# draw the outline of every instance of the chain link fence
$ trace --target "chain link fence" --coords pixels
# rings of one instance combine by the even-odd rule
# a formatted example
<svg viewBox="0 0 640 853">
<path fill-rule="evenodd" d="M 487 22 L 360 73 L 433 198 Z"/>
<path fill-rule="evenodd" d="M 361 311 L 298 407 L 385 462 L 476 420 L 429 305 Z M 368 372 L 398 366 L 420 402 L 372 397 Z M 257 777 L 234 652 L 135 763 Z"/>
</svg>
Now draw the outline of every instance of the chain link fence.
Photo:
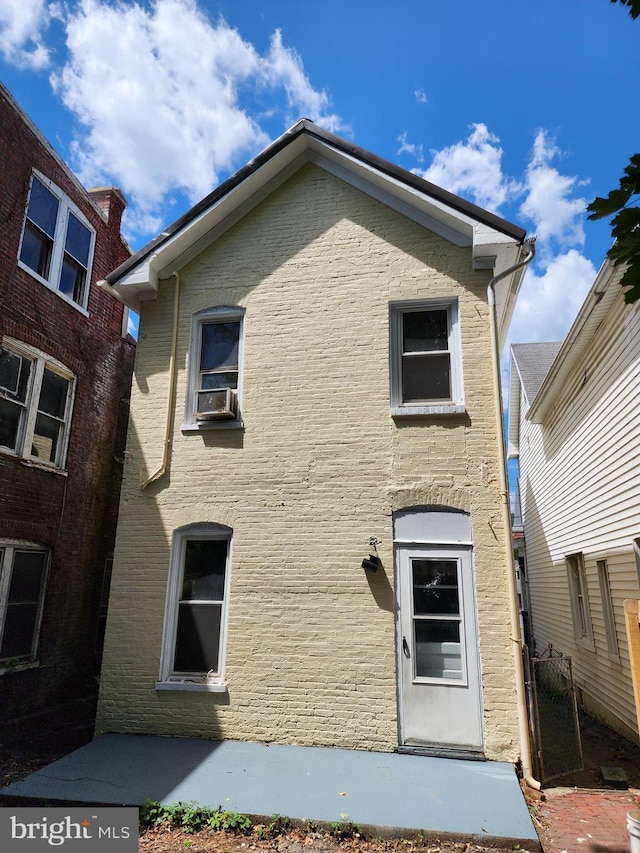
<svg viewBox="0 0 640 853">
<path fill-rule="evenodd" d="M 534 753 L 537 759 L 537 778 L 543 782 L 583 769 L 583 761 L 575 689 L 572 675 L 571 658 L 556 652 L 550 646 L 543 656 L 529 658 L 525 651 L 525 666 L 527 670 L 527 678 Z"/>
</svg>

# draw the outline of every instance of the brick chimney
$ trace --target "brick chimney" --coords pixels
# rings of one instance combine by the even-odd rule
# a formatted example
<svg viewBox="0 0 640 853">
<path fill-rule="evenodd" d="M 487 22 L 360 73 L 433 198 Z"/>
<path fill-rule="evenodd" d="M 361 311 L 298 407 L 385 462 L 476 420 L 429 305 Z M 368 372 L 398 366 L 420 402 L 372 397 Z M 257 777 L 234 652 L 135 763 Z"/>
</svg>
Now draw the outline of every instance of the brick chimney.
<svg viewBox="0 0 640 853">
<path fill-rule="evenodd" d="M 88 190 L 88 194 L 94 202 L 102 211 L 106 218 L 110 229 L 116 233 L 120 233 L 122 215 L 127 205 L 126 199 L 121 191 L 118 187 L 96 187 Z"/>
</svg>

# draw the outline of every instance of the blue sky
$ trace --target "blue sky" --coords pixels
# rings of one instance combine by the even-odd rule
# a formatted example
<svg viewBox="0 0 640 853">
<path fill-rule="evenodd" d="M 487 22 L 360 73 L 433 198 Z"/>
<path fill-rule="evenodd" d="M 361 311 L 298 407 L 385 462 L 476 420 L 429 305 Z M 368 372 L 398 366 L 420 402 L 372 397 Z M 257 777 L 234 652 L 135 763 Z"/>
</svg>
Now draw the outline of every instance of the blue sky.
<svg viewBox="0 0 640 853">
<path fill-rule="evenodd" d="M 509 341 L 558 340 L 565 335 L 611 241 L 607 223 L 586 223 L 585 204 L 614 187 L 629 158 L 640 146 L 640 89 L 638 79 L 640 21 L 632 21 L 624 7 L 601 0 L 457 0 L 397 0 L 394 5 L 370 0 L 219 0 L 64 0 L 2 0 L 0 7 L 0 72 L 3 83 L 86 185 L 116 184 L 130 200 L 123 228 L 132 248 L 137 249 L 302 116 L 311 118 L 328 129 L 499 214 L 538 235 L 537 258 L 523 285 Z"/>
</svg>

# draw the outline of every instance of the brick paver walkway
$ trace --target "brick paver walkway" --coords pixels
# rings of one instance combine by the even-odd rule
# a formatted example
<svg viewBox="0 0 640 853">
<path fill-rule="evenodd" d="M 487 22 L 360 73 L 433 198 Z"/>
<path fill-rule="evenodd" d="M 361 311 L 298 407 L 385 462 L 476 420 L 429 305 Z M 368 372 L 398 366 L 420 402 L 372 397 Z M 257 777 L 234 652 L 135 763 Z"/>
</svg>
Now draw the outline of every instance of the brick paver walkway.
<svg viewBox="0 0 640 853">
<path fill-rule="evenodd" d="M 639 790 L 620 791 L 574 790 L 555 789 L 545 792 L 548 798 L 538 806 L 539 825 L 538 829 L 545 853 L 630 853 L 630 842 L 627 827 L 627 813 L 638 808 Z"/>
</svg>

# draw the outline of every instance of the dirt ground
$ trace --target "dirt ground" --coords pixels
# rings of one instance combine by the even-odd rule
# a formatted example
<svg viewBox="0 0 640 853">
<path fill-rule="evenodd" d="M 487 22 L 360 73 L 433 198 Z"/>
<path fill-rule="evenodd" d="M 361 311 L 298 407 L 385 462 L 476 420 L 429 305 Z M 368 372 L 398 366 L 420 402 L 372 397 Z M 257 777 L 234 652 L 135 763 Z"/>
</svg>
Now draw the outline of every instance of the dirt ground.
<svg viewBox="0 0 640 853">
<path fill-rule="evenodd" d="M 175 853 L 187 851 L 191 853 L 248 853 L 252 851 L 275 851 L 279 853 L 486 853 L 488 848 L 468 843 L 436 840 L 369 839 L 358 837 L 340 840 L 320 833 L 294 831 L 268 839 L 259 839 L 254 836 L 238 836 L 223 832 L 202 832 L 190 835 L 177 831 L 149 830 L 141 834 L 139 842 L 140 853 Z M 513 853 L 509 848 L 493 848 L 491 853 Z"/>
</svg>

